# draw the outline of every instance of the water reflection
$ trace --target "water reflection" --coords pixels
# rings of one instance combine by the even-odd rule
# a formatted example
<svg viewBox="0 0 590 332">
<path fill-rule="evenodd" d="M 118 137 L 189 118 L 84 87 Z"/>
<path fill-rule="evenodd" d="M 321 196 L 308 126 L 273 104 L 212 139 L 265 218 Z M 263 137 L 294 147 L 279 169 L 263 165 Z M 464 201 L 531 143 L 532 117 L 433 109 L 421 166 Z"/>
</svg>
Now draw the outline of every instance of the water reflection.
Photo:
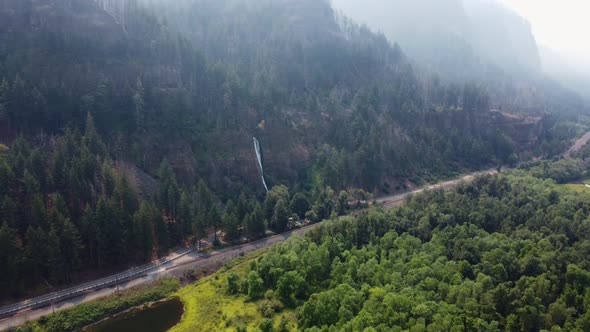
<svg viewBox="0 0 590 332">
<path fill-rule="evenodd" d="M 131 331 L 154 332 L 165 332 L 179 322 L 182 316 L 184 310 L 182 302 L 177 298 L 154 304 L 147 308 L 137 308 L 132 310 L 115 316 L 99 323 L 86 328 L 82 331 L 89 332 L 127 332 Z"/>
</svg>

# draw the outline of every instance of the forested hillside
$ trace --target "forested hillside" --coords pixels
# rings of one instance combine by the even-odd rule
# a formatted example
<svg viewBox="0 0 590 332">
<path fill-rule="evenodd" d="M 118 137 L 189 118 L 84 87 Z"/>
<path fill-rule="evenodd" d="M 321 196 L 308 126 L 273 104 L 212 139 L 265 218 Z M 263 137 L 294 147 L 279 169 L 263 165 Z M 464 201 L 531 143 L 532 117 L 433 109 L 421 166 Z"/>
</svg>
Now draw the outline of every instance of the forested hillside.
<svg viewBox="0 0 590 332">
<path fill-rule="evenodd" d="M 346 212 L 347 199 L 364 189 L 376 194 L 390 193 L 470 169 L 480 169 L 558 153 L 585 127 L 571 123 L 578 118 L 570 113 L 564 118 L 541 110 L 495 109 L 500 102 L 480 84 L 451 84 L 419 74 L 402 49 L 387 38 L 334 13 L 327 0 L 192 0 L 172 1 L 2 0 L 0 6 L 0 271 L 10 271 L 0 276 L 0 296 L 18 295 L 39 285 L 57 285 L 79 280 L 79 272 L 97 272 L 152 259 L 174 247 L 223 230 L 229 242 L 262 236 L 267 228 L 283 232 L 292 213 L 317 221 Z M 265 197 L 251 139 L 254 135 L 261 142 L 267 183 L 274 189 Z"/>
<path fill-rule="evenodd" d="M 183 300 L 198 304 L 210 292 L 225 293 L 210 312 L 223 312 L 224 316 L 205 316 L 191 303 L 183 321 L 173 331 L 189 331 L 196 326 L 206 326 L 212 331 L 220 330 L 219 325 L 240 330 L 259 327 L 263 331 L 517 331 L 587 331 L 590 327 L 588 292 L 590 285 L 590 267 L 587 258 L 590 241 L 590 212 L 588 188 L 579 193 L 557 185 L 551 180 L 541 180 L 521 170 L 510 175 L 484 176 L 449 192 L 435 191 L 415 196 L 404 206 L 386 212 L 377 208 L 356 217 L 344 217 L 320 226 L 301 238 L 293 239 L 274 247 L 265 255 L 180 292 Z"/>
<path fill-rule="evenodd" d="M 42 133 L 52 136 L 62 134 L 65 127 L 82 128 L 87 113 L 91 112 L 111 154 L 116 159 L 130 161 L 154 176 L 163 157 L 167 157 L 182 179 L 194 182 L 201 177 L 219 192 L 238 192 L 244 184 L 249 190 L 260 189 L 251 141 L 256 135 L 262 143 L 269 181 L 309 188 L 318 176 L 333 174 L 341 175 L 325 183 L 337 187 L 356 186 L 381 191 L 384 184 L 395 186 L 409 178 L 417 179 L 506 161 L 509 157 L 530 154 L 553 124 L 541 122 L 523 133 L 517 120 L 509 129 L 496 125 L 507 121 L 489 112 L 490 102 L 485 91 L 475 86 L 454 86 L 418 79 L 401 50 L 385 39 L 344 19 L 337 19 L 326 1 L 184 1 L 162 9 L 128 4 L 124 19 L 117 19 L 92 1 L 45 0 L 41 1 L 5 1 L 3 12 L 3 37 L 11 51 L 1 56 L 4 80 L 2 91 L 4 140 L 9 143 L 20 133 L 32 138 Z M 526 147 L 513 141 L 528 140 L 532 143 Z M 510 129 L 528 137 L 515 138 Z M 341 172 L 329 172 L 336 166 Z M 156 17 L 152 10 L 166 17 Z"/>
</svg>

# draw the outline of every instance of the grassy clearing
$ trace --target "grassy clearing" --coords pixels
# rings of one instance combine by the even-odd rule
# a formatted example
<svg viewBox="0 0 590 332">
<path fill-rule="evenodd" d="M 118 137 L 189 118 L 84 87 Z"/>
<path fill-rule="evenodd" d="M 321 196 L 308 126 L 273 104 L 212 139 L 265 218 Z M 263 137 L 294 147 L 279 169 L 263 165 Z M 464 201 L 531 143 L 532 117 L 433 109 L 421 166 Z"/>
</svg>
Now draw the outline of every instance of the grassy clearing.
<svg viewBox="0 0 590 332">
<path fill-rule="evenodd" d="M 262 250 L 255 253 L 232 261 L 217 273 L 200 280 L 195 284 L 182 289 L 177 293 L 185 305 L 185 311 L 181 322 L 170 331 L 173 332 L 212 331 L 258 331 L 258 327 L 265 318 L 259 309 L 259 301 L 249 301 L 246 295 L 241 294 L 235 295 L 229 294 L 227 284 L 227 274 L 236 273 L 243 280 L 250 271 L 250 263 L 266 252 L 266 250 Z M 279 326 L 285 320 L 289 332 L 297 329 L 295 312 L 285 310 L 272 317 L 276 331 L 280 331 Z"/>
<path fill-rule="evenodd" d="M 590 194 L 590 188 L 586 187 L 587 184 L 590 185 L 590 179 L 586 179 L 577 183 L 572 183 L 560 185 L 560 187 L 569 190 L 574 191 L 580 193 L 586 193 Z"/>
<path fill-rule="evenodd" d="M 115 314 L 146 303 L 157 301 L 172 295 L 179 289 L 180 285 L 178 280 L 169 278 L 171 279 L 161 279 L 152 284 L 141 286 L 124 291 L 120 295 L 114 294 L 110 296 L 73 307 L 44 317 L 35 322 L 31 322 L 20 328 L 18 331 L 52 332 L 75 331 Z"/>
</svg>

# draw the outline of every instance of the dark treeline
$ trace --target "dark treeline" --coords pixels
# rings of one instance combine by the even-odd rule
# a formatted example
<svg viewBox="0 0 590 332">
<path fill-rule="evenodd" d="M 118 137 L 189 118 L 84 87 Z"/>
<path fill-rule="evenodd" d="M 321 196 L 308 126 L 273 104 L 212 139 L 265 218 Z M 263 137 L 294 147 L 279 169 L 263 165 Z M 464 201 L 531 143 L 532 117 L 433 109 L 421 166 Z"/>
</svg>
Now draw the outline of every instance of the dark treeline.
<svg viewBox="0 0 590 332">
<path fill-rule="evenodd" d="M 590 266 L 587 258 L 590 241 L 590 206 L 586 195 L 560 188 L 551 180 L 542 180 L 522 173 L 516 176 L 489 176 L 481 177 L 450 192 L 436 191 L 415 196 L 404 206 L 388 212 L 374 209 L 357 217 L 344 217 L 314 229 L 303 238 L 293 239 L 272 248 L 268 254 L 251 263 L 249 275 L 230 274 L 227 281 L 229 293 L 243 292 L 258 303 L 263 315 L 271 318 L 284 307 L 296 309 L 299 329 L 307 331 L 538 331 L 587 331 L 590 327 L 590 303 L 587 296 L 590 283 Z"/>
</svg>

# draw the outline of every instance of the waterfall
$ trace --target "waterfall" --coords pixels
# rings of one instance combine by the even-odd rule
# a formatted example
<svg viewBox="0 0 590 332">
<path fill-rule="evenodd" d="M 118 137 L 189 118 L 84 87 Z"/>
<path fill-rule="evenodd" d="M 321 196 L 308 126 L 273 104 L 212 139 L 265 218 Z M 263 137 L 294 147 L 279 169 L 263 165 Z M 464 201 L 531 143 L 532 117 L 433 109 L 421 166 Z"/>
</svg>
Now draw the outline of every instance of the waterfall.
<svg viewBox="0 0 590 332">
<path fill-rule="evenodd" d="M 254 143 L 255 151 L 257 159 L 261 174 L 262 182 L 262 183 L 264 187 L 267 192 L 269 191 L 267 185 L 265 181 L 263 169 L 261 156 L 260 147 L 259 141 L 254 137 L 253 139 Z"/>
</svg>

